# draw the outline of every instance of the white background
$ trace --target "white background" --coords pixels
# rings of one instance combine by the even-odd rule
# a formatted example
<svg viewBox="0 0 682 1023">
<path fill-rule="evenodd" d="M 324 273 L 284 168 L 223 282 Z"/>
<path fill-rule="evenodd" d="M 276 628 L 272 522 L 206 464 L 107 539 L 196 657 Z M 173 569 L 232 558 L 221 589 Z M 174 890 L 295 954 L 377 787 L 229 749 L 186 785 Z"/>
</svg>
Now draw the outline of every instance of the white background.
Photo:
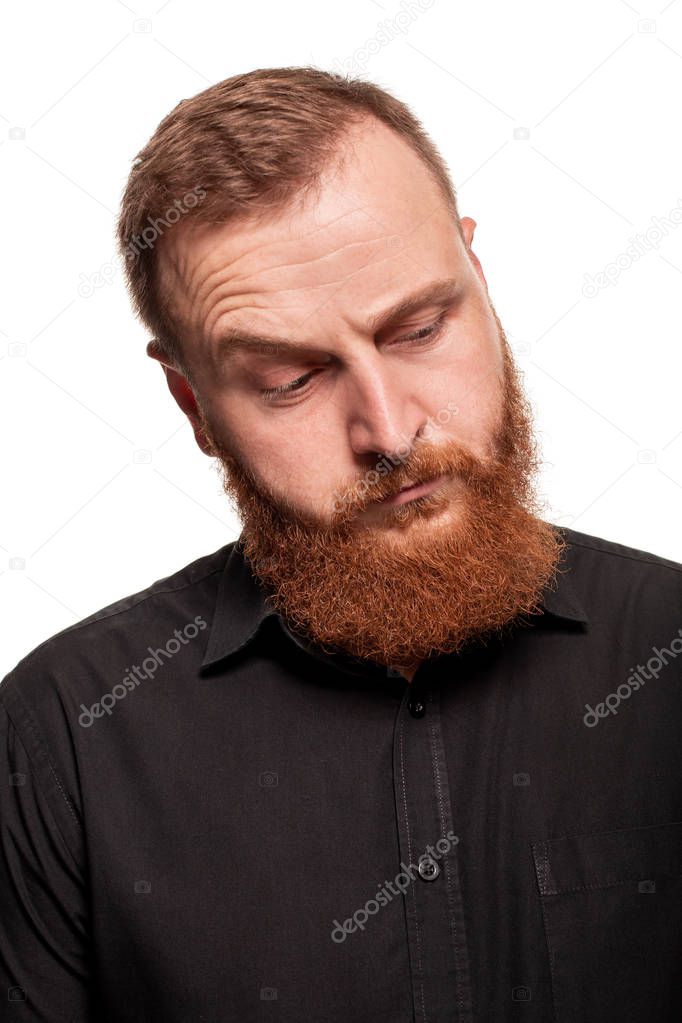
<svg viewBox="0 0 682 1023">
<path fill-rule="evenodd" d="M 2 170 L 0 352 L 3 487 L 0 526 L 1 675 L 46 637 L 239 536 L 239 522 L 223 497 L 216 465 L 197 450 L 191 431 L 167 390 L 160 367 L 145 356 L 146 334 L 131 312 L 114 246 L 114 224 L 130 162 L 171 107 L 217 81 L 252 68 L 306 64 L 368 76 L 409 104 L 446 157 L 458 192 L 460 213 L 478 221 L 474 245 L 533 402 L 544 461 L 540 487 L 548 519 L 682 562 L 682 418 L 680 414 L 682 227 L 669 226 L 654 243 L 651 218 L 682 215 L 680 96 L 682 92 L 682 3 L 614 0 L 554 4 L 543 0 L 409 3 L 367 1 L 216 4 L 192 0 L 42 3 L 6 5 L 0 43 L 0 166 Z M 636 234 L 652 239 L 650 249 L 590 298 L 583 291 L 585 280 L 619 259 Z M 94 273 L 115 262 L 110 281 L 85 298 L 78 293 Z M 376 42 L 382 25 L 391 43 Z"/>
</svg>

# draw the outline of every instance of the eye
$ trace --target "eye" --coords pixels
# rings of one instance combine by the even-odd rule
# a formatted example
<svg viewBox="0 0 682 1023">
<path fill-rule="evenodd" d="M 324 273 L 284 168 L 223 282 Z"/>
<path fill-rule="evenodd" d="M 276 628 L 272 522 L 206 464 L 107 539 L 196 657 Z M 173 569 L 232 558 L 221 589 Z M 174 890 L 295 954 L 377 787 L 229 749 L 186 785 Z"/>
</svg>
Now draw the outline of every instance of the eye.
<svg viewBox="0 0 682 1023">
<path fill-rule="evenodd" d="M 393 345 L 405 343 L 427 341 L 432 340 L 439 336 L 444 326 L 446 312 L 444 311 L 436 322 L 426 327 L 417 330 L 407 335 L 402 336 L 392 343 Z"/>
<path fill-rule="evenodd" d="M 273 388 L 260 389 L 260 393 L 264 400 L 269 401 L 301 390 L 316 371 L 311 371 L 296 379 L 283 385 Z"/>
</svg>

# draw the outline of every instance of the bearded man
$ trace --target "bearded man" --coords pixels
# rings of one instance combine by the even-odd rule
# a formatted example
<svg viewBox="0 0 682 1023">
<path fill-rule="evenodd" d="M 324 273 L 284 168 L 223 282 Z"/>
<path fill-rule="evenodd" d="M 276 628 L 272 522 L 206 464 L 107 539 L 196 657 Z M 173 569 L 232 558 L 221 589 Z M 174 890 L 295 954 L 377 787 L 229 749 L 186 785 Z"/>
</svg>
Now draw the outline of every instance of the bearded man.
<svg viewBox="0 0 682 1023">
<path fill-rule="evenodd" d="M 311 68 L 277 68 L 235 76 L 178 105 L 161 123 L 132 166 L 117 230 L 134 308 L 153 337 L 147 345 L 204 453 L 215 462 L 242 527 L 239 538 L 50 638 L 15 667 L 0 689 L 7 776 L 25 781 L 3 787 L 1 980 L 27 1019 L 279 1021 L 448 1021 L 656 1021 L 682 1019 L 678 971 L 682 947 L 682 819 L 679 745 L 682 566 L 659 556 L 554 525 L 542 517 L 536 490 L 540 462 L 528 401 L 473 243 L 475 220 L 460 215 L 446 164 L 414 115 L 385 89 Z"/>
</svg>

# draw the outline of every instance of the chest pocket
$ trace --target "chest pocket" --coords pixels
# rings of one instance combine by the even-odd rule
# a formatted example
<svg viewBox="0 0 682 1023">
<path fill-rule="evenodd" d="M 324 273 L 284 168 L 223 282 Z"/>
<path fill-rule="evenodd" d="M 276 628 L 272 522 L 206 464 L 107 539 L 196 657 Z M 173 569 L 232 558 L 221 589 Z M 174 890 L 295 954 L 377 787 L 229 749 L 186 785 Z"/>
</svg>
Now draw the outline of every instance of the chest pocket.
<svg viewBox="0 0 682 1023">
<path fill-rule="evenodd" d="M 682 1018 L 682 821 L 588 835 L 584 833 L 531 844 L 541 902 L 551 970 L 555 1023 L 678 1023 Z"/>
</svg>

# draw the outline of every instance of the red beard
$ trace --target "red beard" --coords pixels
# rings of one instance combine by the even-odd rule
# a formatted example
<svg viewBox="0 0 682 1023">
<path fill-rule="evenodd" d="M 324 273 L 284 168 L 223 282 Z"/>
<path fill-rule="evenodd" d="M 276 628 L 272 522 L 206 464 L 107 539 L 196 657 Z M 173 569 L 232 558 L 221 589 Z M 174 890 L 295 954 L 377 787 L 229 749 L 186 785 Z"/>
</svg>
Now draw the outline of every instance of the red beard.
<svg viewBox="0 0 682 1023">
<path fill-rule="evenodd" d="M 505 364 L 502 421 L 493 442 L 494 456 L 486 465 L 450 438 L 437 443 L 417 441 L 408 456 L 370 485 L 366 478 L 339 495 L 333 516 L 327 522 L 293 509 L 286 500 L 276 499 L 232 453 L 214 437 L 205 416 L 200 413 L 205 434 L 220 462 L 225 492 L 234 501 L 243 525 L 241 541 L 254 573 L 263 582 L 272 603 L 291 628 L 329 652 L 337 650 L 386 665 L 414 666 L 432 654 L 457 652 L 470 640 L 509 625 L 522 615 L 539 613 L 538 602 L 553 576 L 565 544 L 553 526 L 539 518 L 531 483 L 539 465 L 529 411 L 504 333 L 498 319 Z M 448 485 L 411 502 L 385 508 L 385 529 L 359 524 L 356 514 L 374 501 L 395 493 L 409 482 L 425 480 L 443 473 L 454 474 Z M 454 515 L 437 515 L 446 508 L 456 509 Z"/>
</svg>

